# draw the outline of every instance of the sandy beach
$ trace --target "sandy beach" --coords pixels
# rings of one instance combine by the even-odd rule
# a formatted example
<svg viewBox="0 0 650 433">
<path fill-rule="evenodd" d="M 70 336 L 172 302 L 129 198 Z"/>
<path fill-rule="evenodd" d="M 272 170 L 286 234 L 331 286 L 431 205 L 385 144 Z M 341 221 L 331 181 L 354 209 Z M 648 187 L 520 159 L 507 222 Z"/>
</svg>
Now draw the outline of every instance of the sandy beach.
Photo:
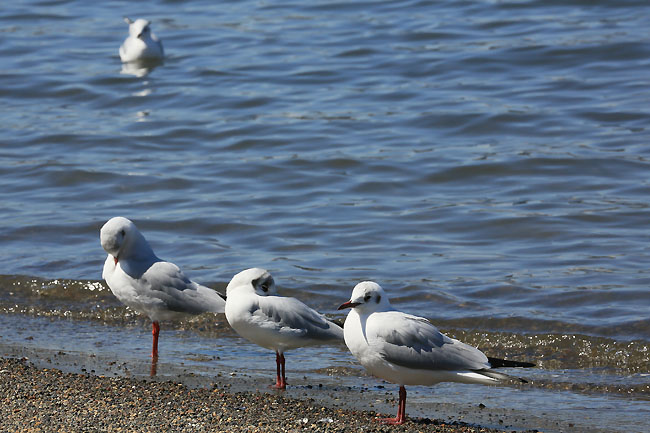
<svg viewBox="0 0 650 433">
<path fill-rule="evenodd" d="M 326 432 L 497 432 L 497 430 L 458 423 L 447 423 L 426 418 L 415 418 L 400 426 L 387 426 L 376 421 L 374 412 L 327 407 L 311 398 L 303 399 L 290 398 L 273 392 L 230 392 L 215 385 L 210 388 L 193 388 L 172 381 L 158 382 L 132 378 L 99 376 L 88 374 L 65 373 L 57 369 L 35 368 L 28 360 L 0 358 L 0 431 L 25 432 L 100 432 L 159 432 L 163 431 L 186 432 L 294 432 L 303 431 Z"/>
</svg>

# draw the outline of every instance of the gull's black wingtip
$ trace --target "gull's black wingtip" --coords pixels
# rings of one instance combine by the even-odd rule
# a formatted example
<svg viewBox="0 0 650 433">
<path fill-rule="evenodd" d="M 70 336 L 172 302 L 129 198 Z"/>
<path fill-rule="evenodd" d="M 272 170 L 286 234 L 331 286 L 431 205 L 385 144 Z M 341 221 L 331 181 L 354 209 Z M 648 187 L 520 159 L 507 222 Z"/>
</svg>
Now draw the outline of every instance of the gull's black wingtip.
<svg viewBox="0 0 650 433">
<path fill-rule="evenodd" d="M 536 364 L 528 362 L 517 361 L 507 360 L 496 358 L 488 357 L 488 361 L 492 368 L 498 368 L 502 367 L 509 368 L 515 367 L 516 368 L 528 368 L 535 367 Z"/>
</svg>

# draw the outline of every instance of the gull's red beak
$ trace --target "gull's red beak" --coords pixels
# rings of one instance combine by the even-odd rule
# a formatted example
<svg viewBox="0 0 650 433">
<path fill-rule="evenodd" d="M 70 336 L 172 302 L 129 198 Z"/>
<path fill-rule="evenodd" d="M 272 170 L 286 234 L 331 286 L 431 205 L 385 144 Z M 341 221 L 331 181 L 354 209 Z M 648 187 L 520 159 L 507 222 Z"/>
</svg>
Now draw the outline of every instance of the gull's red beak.
<svg viewBox="0 0 650 433">
<path fill-rule="evenodd" d="M 348 308 L 353 308 L 359 305 L 359 303 L 349 301 L 340 305 L 337 310 L 347 309 Z"/>
</svg>

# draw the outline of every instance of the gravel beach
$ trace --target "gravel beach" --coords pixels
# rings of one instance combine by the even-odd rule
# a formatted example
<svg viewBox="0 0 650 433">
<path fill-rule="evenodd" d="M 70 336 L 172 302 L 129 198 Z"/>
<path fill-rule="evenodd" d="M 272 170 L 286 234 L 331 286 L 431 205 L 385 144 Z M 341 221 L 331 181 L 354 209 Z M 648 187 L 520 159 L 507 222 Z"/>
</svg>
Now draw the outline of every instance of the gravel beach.
<svg viewBox="0 0 650 433">
<path fill-rule="evenodd" d="M 121 377 L 113 378 L 88 374 L 65 373 L 56 369 L 43 369 L 34 367 L 25 359 L 0 358 L 0 432 L 92 432 L 96 431 L 117 432 L 231 432 L 296 432 L 300 431 L 331 432 L 493 432 L 500 431 L 459 423 L 445 423 L 441 421 L 415 418 L 400 426 L 386 426 L 376 421 L 374 412 L 325 407 L 311 398 L 301 399 L 289 398 L 275 393 L 245 392 L 227 392 L 216 385 L 210 388 L 193 388 L 172 381 L 160 382 Z"/>
</svg>

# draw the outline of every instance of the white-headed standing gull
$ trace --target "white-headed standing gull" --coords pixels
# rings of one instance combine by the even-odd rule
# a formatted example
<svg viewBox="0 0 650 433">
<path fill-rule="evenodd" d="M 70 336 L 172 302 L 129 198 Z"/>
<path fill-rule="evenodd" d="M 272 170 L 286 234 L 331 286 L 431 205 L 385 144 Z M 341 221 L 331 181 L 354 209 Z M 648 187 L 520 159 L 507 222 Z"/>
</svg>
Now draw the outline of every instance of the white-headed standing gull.
<svg viewBox="0 0 650 433">
<path fill-rule="evenodd" d="M 123 18 L 129 26 L 129 35 L 122 44 L 119 50 L 120 57 L 122 62 L 153 61 L 159 61 L 163 59 L 164 53 L 162 43 L 151 31 L 150 26 L 151 22 L 144 19 L 138 19 L 134 21 L 127 17 Z"/>
<path fill-rule="evenodd" d="M 176 319 L 188 314 L 193 315 L 207 312 L 224 313 L 225 301 L 221 295 L 214 290 L 191 281 L 175 264 L 162 260 L 156 256 L 149 244 L 132 221 L 123 217 L 114 217 L 104 224 L 100 233 L 101 245 L 108 254 L 103 270 L 103 277 L 113 294 L 124 304 L 135 311 L 146 314 L 152 321 L 152 332 L 153 336 L 152 357 L 157 359 L 158 349 L 159 321 Z"/>
<path fill-rule="evenodd" d="M 264 269 L 252 268 L 236 274 L 227 286 L 225 314 L 230 325 L 239 335 L 260 346 L 276 352 L 276 368 L 277 374 L 275 388 L 286 389 L 285 363 L 284 351 L 305 346 L 342 342 L 343 338 L 343 329 L 295 298 L 277 296 L 276 286 L 270 273 Z"/>
<path fill-rule="evenodd" d="M 453 382 L 491 384 L 511 377 L 491 370 L 497 367 L 531 367 L 535 365 L 530 363 L 489 358 L 478 349 L 443 334 L 425 318 L 407 314 L 394 309 L 384 291 L 376 282 L 365 281 L 356 285 L 349 301 L 341 305 L 338 310 L 351 308 L 344 325 L 345 342 L 351 352 L 366 370 L 373 375 L 393 383 L 400 384 L 398 412 L 396 417 L 381 420 L 390 424 L 402 424 L 405 420 L 406 393 L 405 385 L 432 385 L 442 382 Z"/>
</svg>

